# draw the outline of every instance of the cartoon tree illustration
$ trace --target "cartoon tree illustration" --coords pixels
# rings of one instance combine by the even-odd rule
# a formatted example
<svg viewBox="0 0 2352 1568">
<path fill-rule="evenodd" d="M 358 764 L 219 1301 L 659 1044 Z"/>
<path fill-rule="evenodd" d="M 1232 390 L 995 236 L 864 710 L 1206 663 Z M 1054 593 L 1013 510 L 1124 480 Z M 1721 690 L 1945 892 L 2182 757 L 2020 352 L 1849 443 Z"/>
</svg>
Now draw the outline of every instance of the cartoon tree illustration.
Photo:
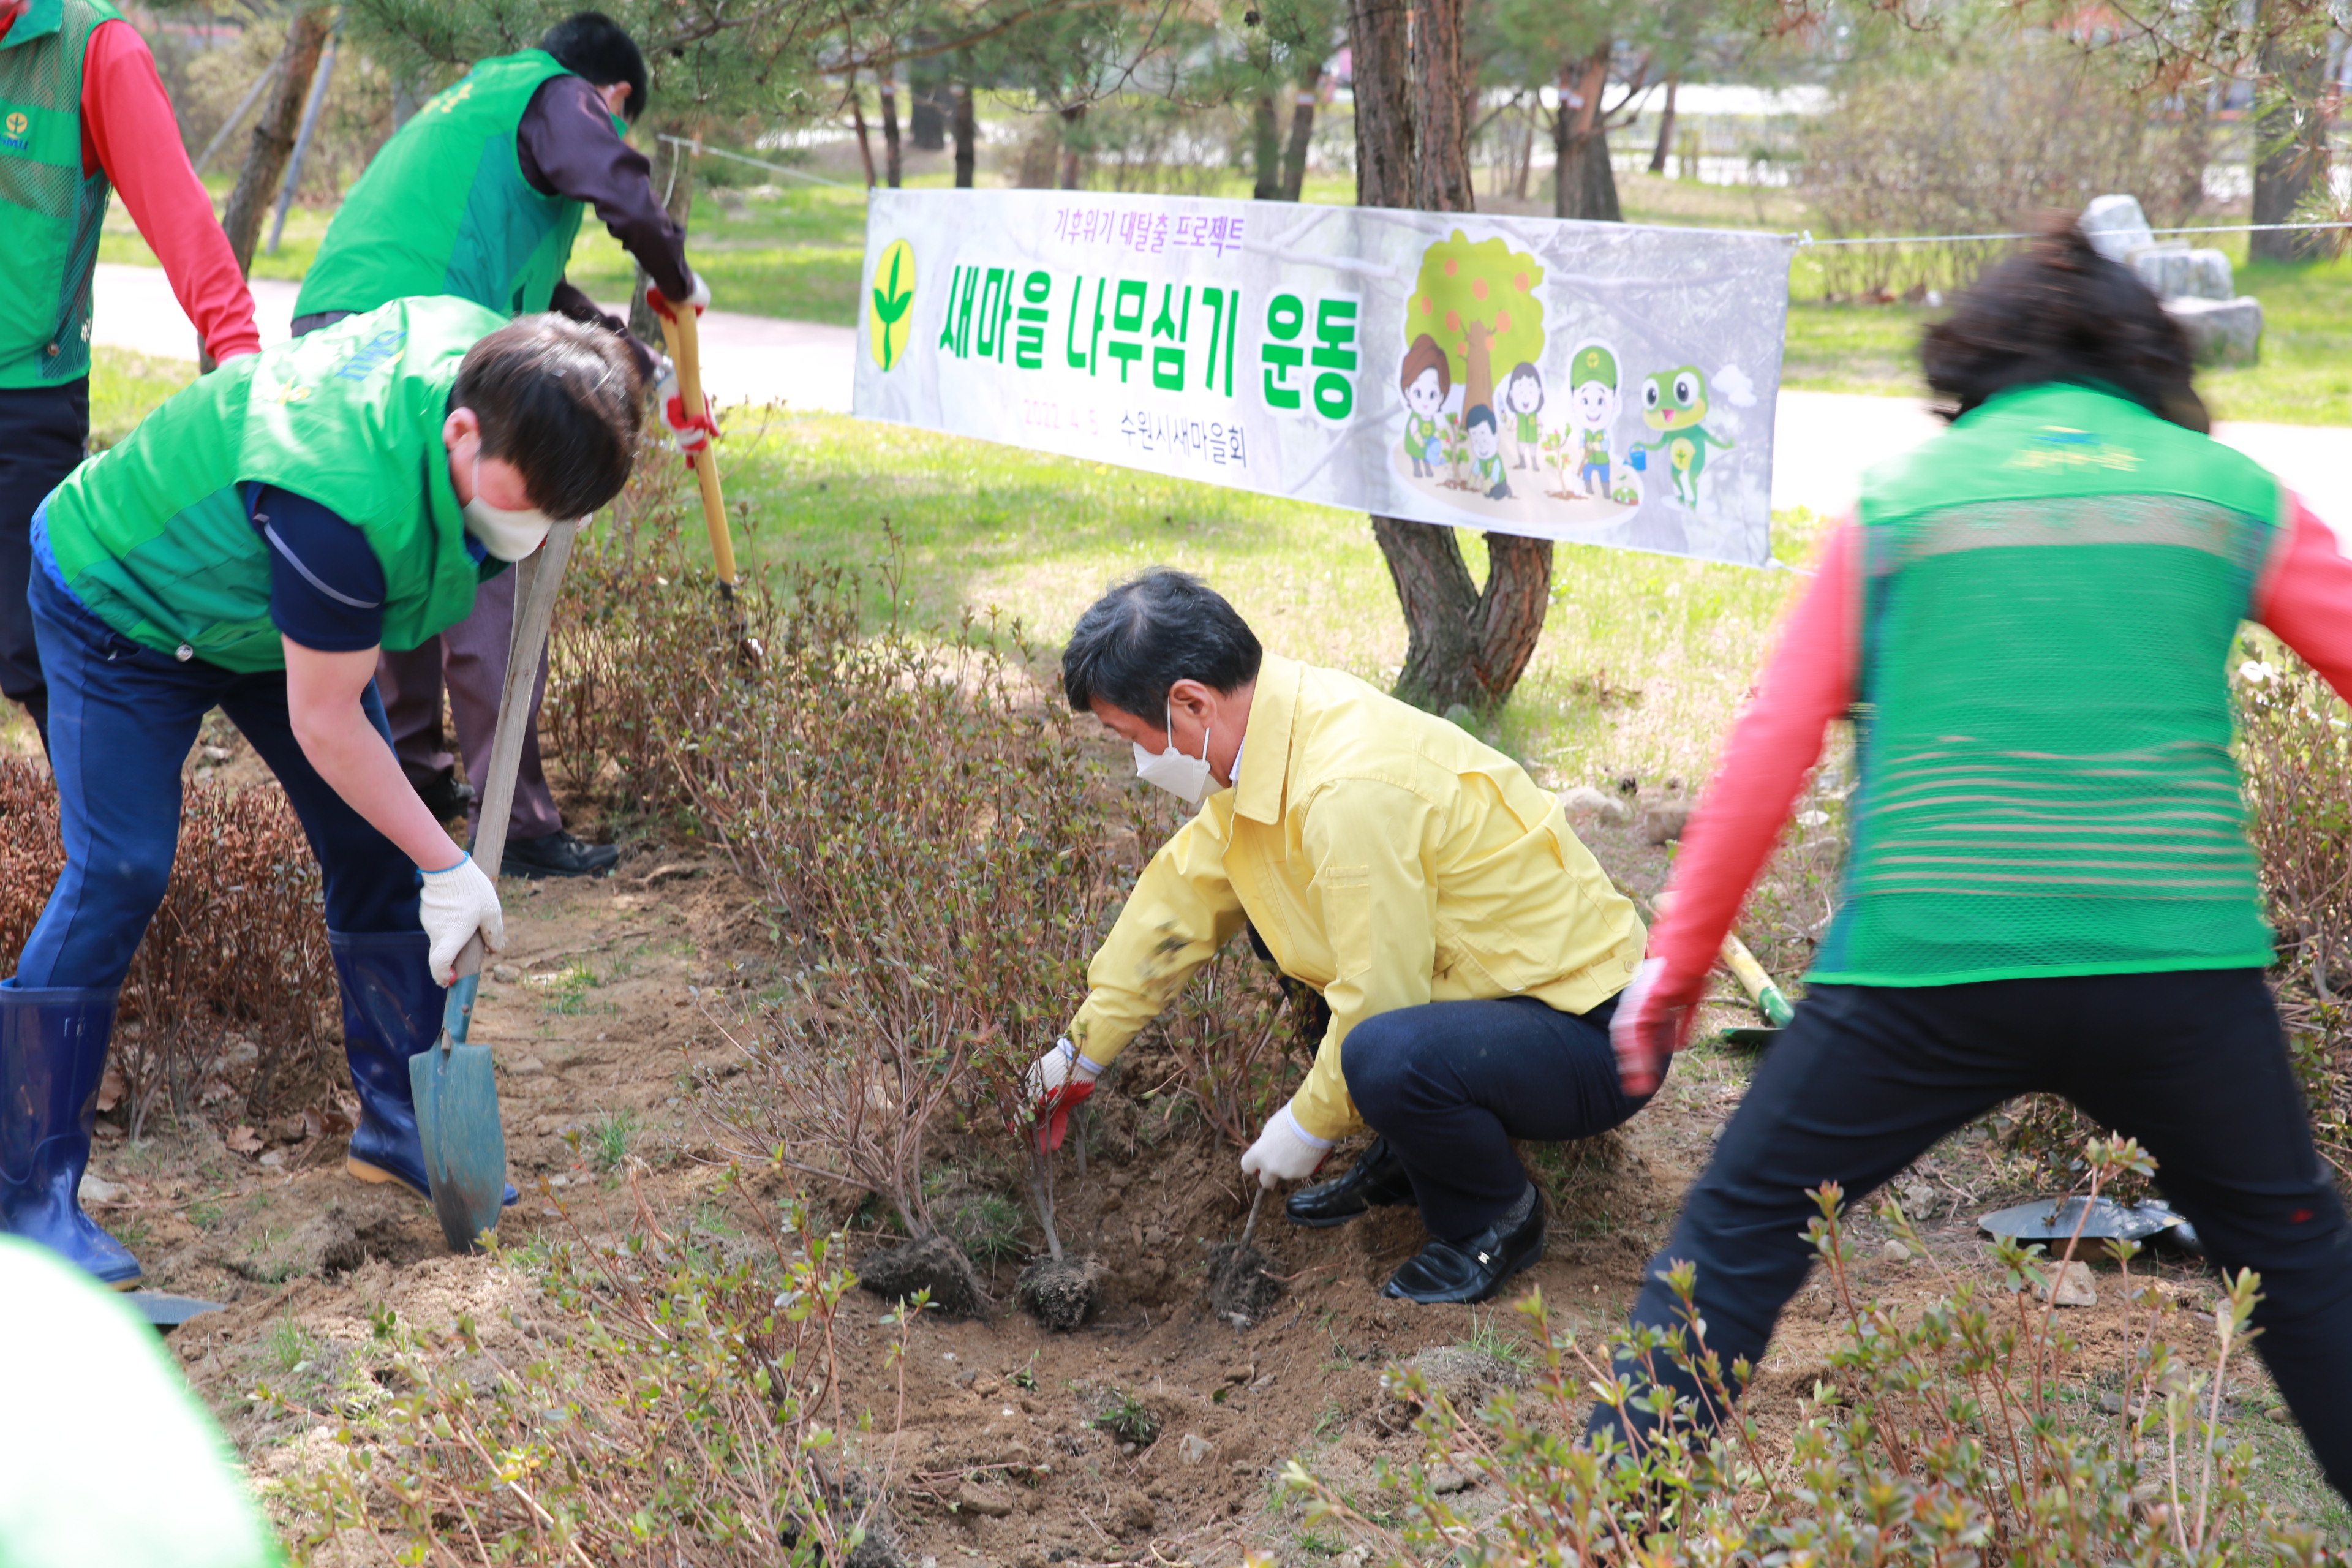
<svg viewBox="0 0 2352 1568">
<path fill-rule="evenodd" d="M 1542 307 L 1535 292 L 1544 278 L 1543 269 L 1532 256 L 1512 250 L 1499 237 L 1474 244 L 1457 228 L 1447 240 L 1433 245 L 1424 254 L 1415 290 L 1407 302 L 1408 333 L 1429 332 L 1448 352 L 1454 379 L 1465 384 L 1464 409 L 1484 404 L 1493 408 L 1493 363 L 1539 363 L 1546 341 Z"/>
<path fill-rule="evenodd" d="M 1538 447 L 1543 458 L 1554 470 L 1559 477 L 1559 488 L 1550 493 L 1563 500 L 1574 499 L 1569 478 L 1570 469 L 1580 452 L 1580 446 L 1569 427 L 1564 426 L 1559 429 L 1545 432 Z"/>
<path fill-rule="evenodd" d="M 1463 470 L 1471 455 L 1465 428 L 1460 417 L 1453 413 L 1444 415 L 1443 455 L 1451 477 L 1444 482 L 1450 488 L 1468 488 Z"/>
</svg>

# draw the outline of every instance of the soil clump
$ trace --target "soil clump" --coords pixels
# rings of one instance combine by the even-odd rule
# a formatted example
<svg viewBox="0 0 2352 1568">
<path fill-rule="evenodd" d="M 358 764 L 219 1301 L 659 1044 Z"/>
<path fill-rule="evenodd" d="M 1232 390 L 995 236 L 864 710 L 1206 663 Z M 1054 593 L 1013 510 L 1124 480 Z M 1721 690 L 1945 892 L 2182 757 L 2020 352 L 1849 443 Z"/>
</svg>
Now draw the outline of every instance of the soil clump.
<svg viewBox="0 0 2352 1568">
<path fill-rule="evenodd" d="M 966 1255 L 950 1237 L 939 1233 L 894 1247 L 871 1249 L 852 1260 L 861 1288 L 894 1302 L 912 1298 L 920 1291 L 929 1290 L 929 1310 L 949 1319 L 985 1317 L 990 1303 Z"/>
<path fill-rule="evenodd" d="M 1098 1260 L 1091 1257 L 1081 1258 L 1041 1259 L 1021 1274 L 1017 1286 L 1019 1300 L 1043 1327 L 1065 1332 L 1077 1329 L 1090 1320 L 1099 1309 L 1103 1269 Z"/>
</svg>

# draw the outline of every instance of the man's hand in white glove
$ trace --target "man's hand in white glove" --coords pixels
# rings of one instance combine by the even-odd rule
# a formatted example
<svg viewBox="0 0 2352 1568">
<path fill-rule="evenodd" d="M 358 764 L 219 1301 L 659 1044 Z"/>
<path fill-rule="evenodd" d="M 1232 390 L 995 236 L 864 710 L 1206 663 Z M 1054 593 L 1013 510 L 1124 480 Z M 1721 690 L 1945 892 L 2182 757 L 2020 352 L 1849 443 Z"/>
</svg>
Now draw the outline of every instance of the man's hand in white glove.
<svg viewBox="0 0 2352 1568">
<path fill-rule="evenodd" d="M 680 303 L 690 307 L 698 316 L 709 307 L 711 296 L 707 281 L 699 275 L 689 272 L 691 289 L 684 301 L 671 301 L 657 286 L 649 285 L 646 291 L 646 303 L 656 314 L 673 321 L 677 320 L 677 310 Z"/>
<path fill-rule="evenodd" d="M 1032 1065 L 1024 1077 L 1024 1088 L 1031 1103 L 1031 1120 L 1041 1127 L 1040 1135 L 1045 1148 L 1057 1151 L 1064 1141 L 1070 1111 L 1090 1096 L 1103 1068 L 1081 1055 L 1066 1037 Z"/>
<path fill-rule="evenodd" d="M 1664 1078 L 1667 1058 L 1686 1045 L 1706 977 L 1668 976 L 1664 958 L 1646 958 L 1620 995 L 1612 1022 L 1612 1039 L 1618 1062 L 1622 1085 L 1628 1095 L 1646 1097 L 1656 1090 Z"/>
<path fill-rule="evenodd" d="M 686 411 L 681 387 L 674 363 L 666 355 L 659 360 L 655 385 L 655 396 L 674 448 L 690 460 L 719 433 L 707 405 L 701 413 L 689 416 Z"/>
<path fill-rule="evenodd" d="M 1332 1142 L 1307 1134 L 1287 1104 L 1270 1118 L 1258 1140 L 1241 1156 L 1240 1168 L 1245 1175 L 1256 1177 L 1263 1188 L 1272 1189 L 1278 1182 L 1301 1180 L 1314 1173 L 1328 1153 Z"/>
<path fill-rule="evenodd" d="M 503 945 L 503 913 L 493 883 L 468 854 L 450 868 L 424 872 L 419 921 L 430 940 L 429 970 L 436 984 L 446 986 L 453 983 L 455 963 L 469 939 L 478 931 L 488 951 L 495 952 Z"/>
</svg>

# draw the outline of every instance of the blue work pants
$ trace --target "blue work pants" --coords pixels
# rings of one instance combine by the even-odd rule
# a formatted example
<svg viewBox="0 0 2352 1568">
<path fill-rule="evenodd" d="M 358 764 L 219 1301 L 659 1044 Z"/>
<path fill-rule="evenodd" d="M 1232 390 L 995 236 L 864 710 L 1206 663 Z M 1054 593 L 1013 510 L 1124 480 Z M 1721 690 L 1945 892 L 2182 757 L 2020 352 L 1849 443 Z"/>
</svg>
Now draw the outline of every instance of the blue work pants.
<svg viewBox="0 0 2352 1568">
<path fill-rule="evenodd" d="M 311 766 L 291 731 L 283 670 L 243 674 L 145 647 L 112 631 L 35 563 L 29 598 L 41 663 L 48 684 L 49 749 L 58 791 L 67 865 L 16 963 L 16 986 L 107 990 L 121 984 L 170 878 L 179 835 L 183 764 L 206 710 L 219 707 L 279 779 L 323 870 L 327 925 L 340 933 L 416 931 L 420 878 L 410 859 L 345 803 Z M 379 733 L 388 728 L 373 684 L 362 704 Z"/>
</svg>

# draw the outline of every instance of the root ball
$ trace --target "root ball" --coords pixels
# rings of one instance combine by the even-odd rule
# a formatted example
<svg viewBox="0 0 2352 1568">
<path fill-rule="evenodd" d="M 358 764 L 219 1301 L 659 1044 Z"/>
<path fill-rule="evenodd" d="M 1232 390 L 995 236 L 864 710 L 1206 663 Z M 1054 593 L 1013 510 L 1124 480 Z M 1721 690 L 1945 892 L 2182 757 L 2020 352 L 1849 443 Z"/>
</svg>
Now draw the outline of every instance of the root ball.
<svg viewBox="0 0 2352 1568">
<path fill-rule="evenodd" d="M 940 1233 L 892 1247 L 877 1248 L 856 1258 L 852 1266 L 863 1288 L 893 1301 L 913 1297 L 918 1291 L 929 1289 L 931 1309 L 948 1318 L 978 1317 L 985 1314 L 987 1299 L 967 1258 L 952 1238 Z"/>
<path fill-rule="evenodd" d="M 1043 1326 L 1051 1331 L 1066 1331 L 1076 1329 L 1094 1316 L 1100 1304 L 1101 1265 L 1096 1258 L 1040 1259 L 1019 1277 L 1017 1289 L 1019 1300 Z"/>
</svg>

